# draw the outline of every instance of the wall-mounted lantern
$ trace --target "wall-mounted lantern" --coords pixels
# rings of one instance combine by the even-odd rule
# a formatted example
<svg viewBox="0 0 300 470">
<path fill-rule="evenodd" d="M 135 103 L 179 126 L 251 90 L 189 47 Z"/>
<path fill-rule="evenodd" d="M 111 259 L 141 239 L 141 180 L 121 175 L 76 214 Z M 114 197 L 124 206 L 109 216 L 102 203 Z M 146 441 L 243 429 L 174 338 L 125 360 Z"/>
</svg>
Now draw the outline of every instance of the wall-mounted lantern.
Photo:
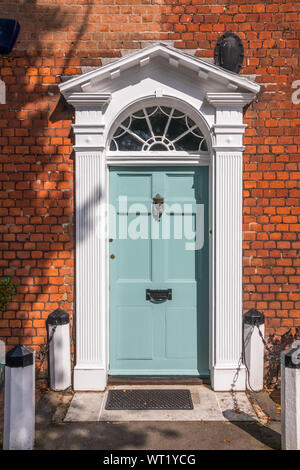
<svg viewBox="0 0 300 470">
<path fill-rule="evenodd" d="M 234 33 L 230 32 L 225 32 L 218 40 L 215 48 L 214 55 L 215 64 L 223 68 L 233 72 L 238 73 L 242 67 L 242 65 L 244 58 L 244 48 L 241 40 L 239 36 Z"/>
<path fill-rule="evenodd" d="M 14 46 L 18 36 L 20 29 L 20 25 L 18 21 L 13 19 L 4 18 L 0 18 L 0 54 L 8 55 L 12 50 Z"/>
</svg>

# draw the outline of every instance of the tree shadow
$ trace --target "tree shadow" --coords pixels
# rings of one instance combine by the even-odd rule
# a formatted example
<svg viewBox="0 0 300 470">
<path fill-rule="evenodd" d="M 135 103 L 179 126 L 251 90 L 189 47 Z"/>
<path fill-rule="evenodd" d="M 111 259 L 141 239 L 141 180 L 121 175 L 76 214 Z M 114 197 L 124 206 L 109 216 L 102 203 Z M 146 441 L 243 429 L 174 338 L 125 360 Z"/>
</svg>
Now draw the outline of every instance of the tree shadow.
<svg viewBox="0 0 300 470">
<path fill-rule="evenodd" d="M 8 74 L 1 77 L 6 82 L 7 94 L 7 105 L 0 105 L 0 120 L 3 124 L 0 130 L 0 156 L 3 166 L 1 181 L 5 195 L 0 202 L 5 218 L 2 232 L 3 244 L 8 256 L 0 265 L 0 276 L 12 275 L 18 284 L 17 294 L 7 306 L 7 311 L 0 315 L 0 337 L 7 338 L 7 349 L 19 343 L 26 344 L 38 351 L 46 339 L 45 321 L 49 313 L 60 306 L 72 316 L 73 312 L 74 276 L 74 251 L 75 229 L 73 209 L 74 204 L 72 151 L 73 137 L 71 127 L 74 111 L 61 96 L 57 87 L 61 74 L 71 75 L 81 73 L 80 60 L 76 56 L 79 43 L 86 33 L 94 0 L 89 0 L 80 7 L 82 12 L 81 25 L 74 27 L 74 16 L 65 13 L 78 6 L 50 5 L 42 4 L 37 0 L 5 0 L 1 5 L 1 16 L 15 18 L 21 23 L 21 31 L 16 45 L 10 56 L 0 56 L 0 64 Z M 56 34 L 58 44 L 62 34 L 72 35 L 69 49 L 65 53 L 55 49 L 52 41 Z M 81 209 L 81 219 L 85 225 L 85 236 L 93 226 L 89 216 L 83 212 L 88 209 L 88 203 Z"/>
<path fill-rule="evenodd" d="M 272 449 L 277 450 L 281 450 L 281 435 L 270 427 L 262 424 L 252 418 L 251 416 L 244 412 L 239 412 L 239 416 L 232 419 L 232 415 L 233 411 L 231 409 L 223 411 L 223 415 L 229 422 L 250 435 L 257 440 Z"/>
<path fill-rule="evenodd" d="M 66 414 L 71 401 L 72 395 L 50 392 L 41 399 L 37 407 L 36 422 L 36 449 L 44 449 L 97 450 L 141 448 L 146 448 L 148 436 L 158 433 L 162 439 L 168 440 L 170 442 L 180 436 L 179 432 L 168 428 L 167 423 L 161 428 L 157 428 L 154 423 L 113 423 L 94 421 L 86 422 L 82 421 L 74 422 L 64 422 L 63 420 Z M 86 407 L 79 403 L 76 403 L 76 415 L 80 416 L 81 413 L 86 414 Z M 98 413 L 95 409 L 95 418 L 97 418 Z M 88 393 L 86 393 L 86 400 L 88 400 Z"/>
</svg>

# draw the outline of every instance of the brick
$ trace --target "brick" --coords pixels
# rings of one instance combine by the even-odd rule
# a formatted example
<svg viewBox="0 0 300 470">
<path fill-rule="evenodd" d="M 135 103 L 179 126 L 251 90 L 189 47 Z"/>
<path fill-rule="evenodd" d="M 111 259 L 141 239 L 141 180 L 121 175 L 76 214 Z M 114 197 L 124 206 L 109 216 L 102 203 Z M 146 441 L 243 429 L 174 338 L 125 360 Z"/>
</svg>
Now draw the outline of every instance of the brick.
<svg viewBox="0 0 300 470">
<path fill-rule="evenodd" d="M 299 9 L 297 3 L 273 2 L 222 2 L 174 1 L 118 0 L 114 2 L 95 0 L 88 21 L 84 16 L 87 0 L 64 3 L 65 23 L 51 31 L 51 21 L 47 27 L 47 34 L 39 36 L 36 43 L 35 21 L 25 21 L 27 13 L 20 11 L 19 18 L 22 24 L 22 33 L 10 58 L 0 56 L 0 74 L 6 83 L 9 105 L 0 106 L 0 215 L 3 219 L 0 228 L 3 256 L 0 260 L 1 275 L 11 271 L 19 280 L 18 295 L 0 319 L 0 334 L 7 338 L 10 345 L 23 341 L 36 348 L 45 343 L 46 334 L 43 322 L 66 292 L 71 313 L 73 309 L 74 274 L 73 163 L 70 158 L 73 142 L 70 133 L 73 112 L 57 107 L 59 75 L 80 75 L 83 66 L 99 66 L 103 57 L 120 57 L 122 49 L 140 49 L 142 41 L 175 40 L 175 46 L 183 49 L 197 49 L 198 57 L 212 57 L 217 38 L 225 31 L 235 31 L 242 37 L 246 57 L 241 74 L 256 74 L 262 88 L 257 100 L 245 110 L 245 120 L 248 124 L 244 141 L 243 210 L 244 275 L 243 280 L 244 305 L 264 309 L 272 331 L 278 333 L 300 322 L 299 305 L 295 306 L 299 283 L 299 270 L 300 188 L 299 139 L 300 107 L 291 103 L 292 82 L 297 75 L 299 41 L 297 35 Z M 11 0 L 1 0 L 2 16 L 11 16 Z M 87 28 L 75 43 L 83 21 Z M 48 8 L 57 7 L 57 0 L 48 0 Z M 35 20 L 38 12 L 30 11 Z"/>
</svg>

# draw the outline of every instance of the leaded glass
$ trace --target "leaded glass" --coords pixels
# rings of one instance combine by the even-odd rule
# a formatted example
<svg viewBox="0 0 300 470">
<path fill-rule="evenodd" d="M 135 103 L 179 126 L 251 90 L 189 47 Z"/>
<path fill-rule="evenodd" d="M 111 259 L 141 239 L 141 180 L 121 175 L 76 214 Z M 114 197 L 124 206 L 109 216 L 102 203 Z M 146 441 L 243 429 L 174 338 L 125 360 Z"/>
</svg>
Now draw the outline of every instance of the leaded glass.
<svg viewBox="0 0 300 470">
<path fill-rule="evenodd" d="M 113 135 L 110 145 L 110 151 L 203 151 L 207 151 L 207 145 L 203 135 L 200 129 L 192 119 L 184 113 L 174 108 L 163 106 L 152 106 L 143 108 L 135 112 L 121 123 Z"/>
</svg>

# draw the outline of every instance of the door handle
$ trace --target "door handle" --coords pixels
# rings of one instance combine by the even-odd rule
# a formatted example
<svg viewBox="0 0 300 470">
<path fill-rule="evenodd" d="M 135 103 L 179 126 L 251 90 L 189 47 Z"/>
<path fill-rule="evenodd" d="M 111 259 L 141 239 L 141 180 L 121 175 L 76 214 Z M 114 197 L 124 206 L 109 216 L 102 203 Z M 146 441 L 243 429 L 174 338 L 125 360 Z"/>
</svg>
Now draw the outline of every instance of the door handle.
<svg viewBox="0 0 300 470">
<path fill-rule="evenodd" d="M 150 289 L 146 289 L 146 300 L 155 301 L 172 300 L 172 289 L 163 289 L 165 290 L 159 289 L 153 289 L 155 290 Z"/>
</svg>

